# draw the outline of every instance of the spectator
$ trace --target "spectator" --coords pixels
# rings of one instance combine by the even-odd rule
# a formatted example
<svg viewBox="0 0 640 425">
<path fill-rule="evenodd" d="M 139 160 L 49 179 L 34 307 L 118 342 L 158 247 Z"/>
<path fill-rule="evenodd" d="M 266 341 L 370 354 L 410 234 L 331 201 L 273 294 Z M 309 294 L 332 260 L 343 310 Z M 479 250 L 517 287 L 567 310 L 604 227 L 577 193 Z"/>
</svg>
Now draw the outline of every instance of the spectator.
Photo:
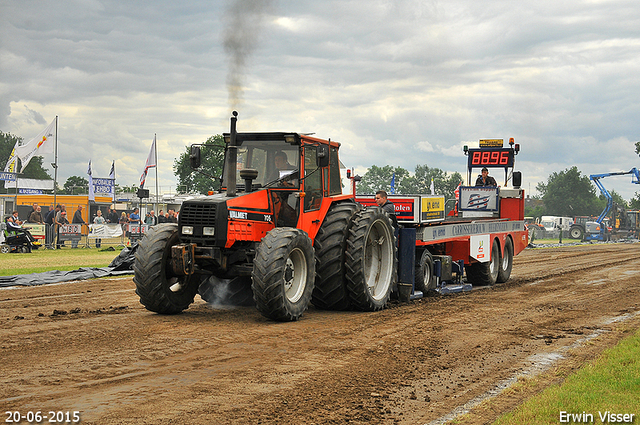
<svg viewBox="0 0 640 425">
<path fill-rule="evenodd" d="M 18 211 L 13 211 L 11 216 L 7 217 L 6 221 L 7 225 L 10 223 L 14 226 L 16 227 L 21 226 L 23 222 L 20 219 L 19 221 L 19 216 Z"/>
<path fill-rule="evenodd" d="M 45 216 L 45 223 L 47 227 L 46 232 L 46 247 L 51 249 L 55 238 L 55 229 L 54 222 L 56 214 L 60 211 L 60 206 L 59 204 L 54 208 L 53 205 L 49 205 L 49 210 Z"/>
<path fill-rule="evenodd" d="M 56 216 L 56 220 L 57 238 L 56 249 L 61 249 L 61 246 L 64 246 L 64 242 L 63 240 L 61 244 L 60 236 L 61 226 L 65 225 L 70 223 L 68 222 L 66 215 L 66 211 L 62 210 L 61 209 Z"/>
<path fill-rule="evenodd" d="M 155 217 L 155 213 L 152 209 L 147 215 L 145 219 L 145 224 L 147 224 L 152 226 L 157 224 L 158 222 L 156 215 Z"/>
<path fill-rule="evenodd" d="M 168 211 L 168 215 L 169 217 L 168 222 L 175 223 L 177 223 L 177 219 L 175 211 L 173 209 L 169 209 Z"/>
<path fill-rule="evenodd" d="M 115 208 L 111 209 L 108 215 L 107 220 L 109 223 L 114 224 L 119 223 L 119 217 Z"/>
<path fill-rule="evenodd" d="M 102 214 L 101 210 L 98 209 L 96 215 L 97 216 L 93 219 L 94 224 L 105 224 L 106 221 Z M 101 246 L 101 238 L 97 238 L 96 241 L 96 248 L 100 248 Z"/>
<path fill-rule="evenodd" d="M 44 218 L 45 224 L 52 225 L 53 225 L 53 220 L 58 210 L 55 209 L 53 205 L 50 205 L 49 208 L 48 212 L 45 214 Z M 59 204 L 57 207 L 59 208 Z"/>
<path fill-rule="evenodd" d="M 74 214 L 72 220 L 72 224 L 86 224 L 82 216 L 82 209 L 83 209 L 82 205 L 78 205 L 77 209 Z M 72 244 L 72 248 L 77 248 L 78 244 L 78 240 L 74 238 L 71 243 Z M 80 233 L 82 234 L 82 230 Z"/>
<path fill-rule="evenodd" d="M 41 213 L 41 207 L 36 204 L 34 204 L 35 208 L 35 210 L 31 212 L 27 220 L 28 223 L 31 223 L 44 224 L 44 219 Z"/>
<path fill-rule="evenodd" d="M 134 208 L 133 212 L 129 215 L 129 222 L 133 224 L 137 224 L 141 223 L 141 221 L 139 213 L 139 208 Z"/>
<path fill-rule="evenodd" d="M 120 218 L 119 217 L 118 223 L 124 226 L 125 225 L 129 222 L 128 216 L 127 216 L 126 212 L 122 212 Z"/>
<path fill-rule="evenodd" d="M 165 215 L 163 211 L 164 210 L 160 210 L 157 218 L 157 222 L 158 224 L 165 223 L 166 221 Z"/>
</svg>

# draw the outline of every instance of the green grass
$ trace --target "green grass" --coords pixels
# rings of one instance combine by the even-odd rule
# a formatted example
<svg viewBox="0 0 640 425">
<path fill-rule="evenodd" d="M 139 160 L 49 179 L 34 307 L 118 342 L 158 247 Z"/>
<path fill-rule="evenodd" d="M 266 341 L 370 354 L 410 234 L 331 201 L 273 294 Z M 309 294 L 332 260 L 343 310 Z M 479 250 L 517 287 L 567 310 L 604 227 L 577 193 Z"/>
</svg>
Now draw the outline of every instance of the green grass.
<svg viewBox="0 0 640 425">
<path fill-rule="evenodd" d="M 60 250 L 46 250 L 42 248 L 26 254 L 18 253 L 14 253 L 0 254 L 0 276 L 6 276 L 36 273 L 54 270 L 66 271 L 75 270 L 81 267 L 107 267 L 111 262 L 119 253 L 122 248 L 115 248 L 115 251 L 104 251 L 94 248 L 89 249 L 83 248 L 73 249 L 66 247 Z"/>
<path fill-rule="evenodd" d="M 623 340 L 616 346 L 604 352 L 602 356 L 567 378 L 562 385 L 550 387 L 537 396 L 529 400 L 512 412 L 504 415 L 494 422 L 495 425 L 505 425 L 530 423 L 543 424 L 560 424 L 560 412 L 567 412 L 571 414 L 581 414 L 585 412 L 593 416 L 593 423 L 602 423 L 598 412 L 603 414 L 608 411 L 617 414 L 635 414 L 632 423 L 640 423 L 640 329 L 633 335 Z"/>
</svg>

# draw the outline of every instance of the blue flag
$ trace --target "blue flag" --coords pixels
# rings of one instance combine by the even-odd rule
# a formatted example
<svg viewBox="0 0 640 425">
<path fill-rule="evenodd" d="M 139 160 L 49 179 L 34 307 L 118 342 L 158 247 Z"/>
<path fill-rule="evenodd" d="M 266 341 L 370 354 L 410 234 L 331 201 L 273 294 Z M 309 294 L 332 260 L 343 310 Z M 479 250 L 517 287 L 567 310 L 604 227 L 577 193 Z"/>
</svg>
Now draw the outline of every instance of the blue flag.
<svg viewBox="0 0 640 425">
<path fill-rule="evenodd" d="M 393 172 L 391 180 L 390 189 L 390 194 L 395 194 L 395 172 Z"/>
</svg>

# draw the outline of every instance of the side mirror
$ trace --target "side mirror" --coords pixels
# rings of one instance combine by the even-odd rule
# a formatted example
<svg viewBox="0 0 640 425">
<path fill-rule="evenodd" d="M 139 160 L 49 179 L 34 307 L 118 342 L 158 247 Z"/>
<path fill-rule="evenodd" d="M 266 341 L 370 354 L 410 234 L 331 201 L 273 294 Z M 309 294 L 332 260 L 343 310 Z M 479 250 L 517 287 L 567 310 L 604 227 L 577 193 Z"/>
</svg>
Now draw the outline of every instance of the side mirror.
<svg viewBox="0 0 640 425">
<path fill-rule="evenodd" d="M 329 164 L 330 155 L 330 151 L 329 146 L 325 145 L 318 145 L 316 153 L 316 163 L 318 167 L 327 167 Z"/>
<path fill-rule="evenodd" d="M 190 165 L 192 169 L 196 169 L 200 167 L 201 163 L 201 151 L 199 146 L 193 145 L 192 145 L 190 149 L 190 153 L 189 157 Z"/>
</svg>

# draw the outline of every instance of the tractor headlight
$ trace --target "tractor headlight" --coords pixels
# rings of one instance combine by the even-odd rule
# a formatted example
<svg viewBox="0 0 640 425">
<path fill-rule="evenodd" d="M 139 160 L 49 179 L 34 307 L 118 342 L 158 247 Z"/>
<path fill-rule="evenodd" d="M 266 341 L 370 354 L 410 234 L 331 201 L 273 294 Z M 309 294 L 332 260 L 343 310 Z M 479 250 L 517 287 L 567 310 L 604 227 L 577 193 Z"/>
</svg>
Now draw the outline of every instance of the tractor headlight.
<svg viewBox="0 0 640 425">
<path fill-rule="evenodd" d="M 182 229 L 182 234 L 185 235 L 193 235 L 193 227 L 191 226 L 183 226 Z"/>
<path fill-rule="evenodd" d="M 215 228 L 213 227 L 203 227 L 203 235 L 206 236 L 213 236 L 215 233 Z"/>
</svg>

